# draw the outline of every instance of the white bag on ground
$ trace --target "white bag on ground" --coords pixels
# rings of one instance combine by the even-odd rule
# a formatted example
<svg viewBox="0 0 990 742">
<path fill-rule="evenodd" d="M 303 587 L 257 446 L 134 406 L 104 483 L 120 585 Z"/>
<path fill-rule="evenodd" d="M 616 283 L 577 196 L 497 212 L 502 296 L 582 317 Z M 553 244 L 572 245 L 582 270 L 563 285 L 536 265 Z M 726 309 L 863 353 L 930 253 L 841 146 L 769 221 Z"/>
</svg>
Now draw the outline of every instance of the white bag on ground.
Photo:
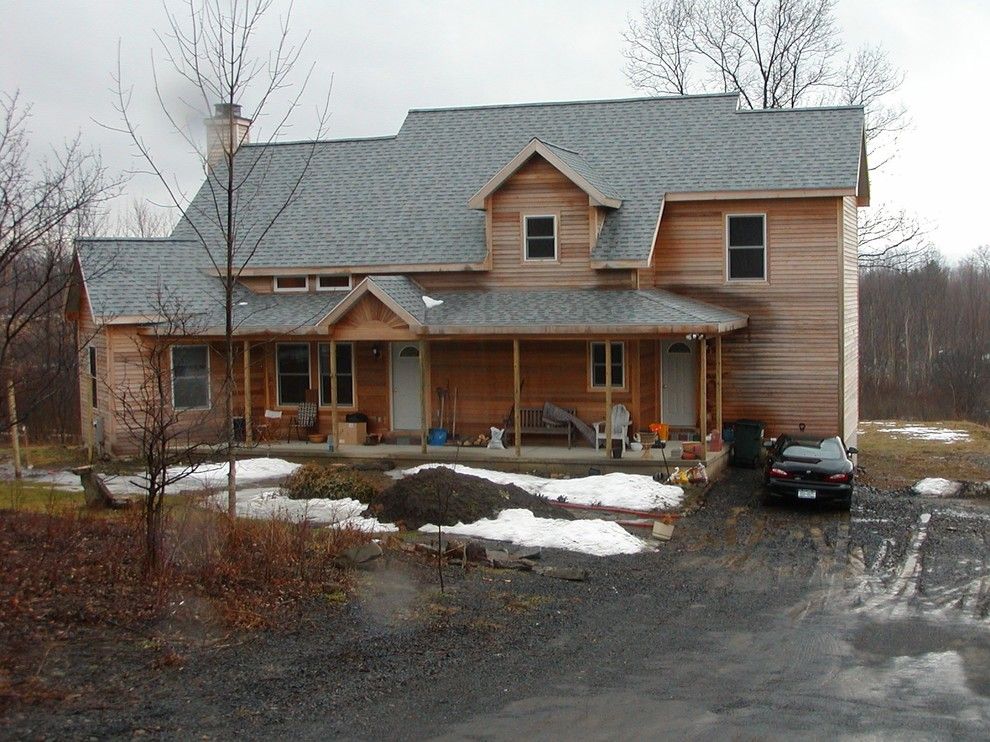
<svg viewBox="0 0 990 742">
<path fill-rule="evenodd" d="M 504 430 L 496 427 L 490 427 L 491 437 L 487 447 L 490 449 L 505 449 L 502 441 Z"/>
</svg>

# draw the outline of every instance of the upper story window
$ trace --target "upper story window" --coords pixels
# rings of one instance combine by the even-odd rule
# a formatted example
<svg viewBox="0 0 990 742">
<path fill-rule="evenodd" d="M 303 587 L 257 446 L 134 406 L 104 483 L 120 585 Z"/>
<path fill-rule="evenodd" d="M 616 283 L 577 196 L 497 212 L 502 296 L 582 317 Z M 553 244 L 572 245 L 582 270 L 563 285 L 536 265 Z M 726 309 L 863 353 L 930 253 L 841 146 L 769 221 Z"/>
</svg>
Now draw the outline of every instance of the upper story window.
<svg viewBox="0 0 990 742">
<path fill-rule="evenodd" d="M 524 257 L 526 261 L 545 260 L 557 260 L 557 218 L 553 215 L 524 216 Z"/>
<path fill-rule="evenodd" d="M 309 286 L 308 281 L 308 276 L 302 275 L 297 276 L 274 276 L 274 291 L 279 292 L 303 292 L 308 291 Z"/>
<path fill-rule="evenodd" d="M 765 280 L 767 275 L 766 266 L 766 214 L 744 214 L 742 215 L 728 215 L 726 224 L 727 264 L 727 280 Z"/>
<path fill-rule="evenodd" d="M 317 290 L 321 291 L 344 290 L 349 290 L 351 287 L 351 275 L 340 274 L 338 275 L 321 275 L 317 277 Z"/>
</svg>

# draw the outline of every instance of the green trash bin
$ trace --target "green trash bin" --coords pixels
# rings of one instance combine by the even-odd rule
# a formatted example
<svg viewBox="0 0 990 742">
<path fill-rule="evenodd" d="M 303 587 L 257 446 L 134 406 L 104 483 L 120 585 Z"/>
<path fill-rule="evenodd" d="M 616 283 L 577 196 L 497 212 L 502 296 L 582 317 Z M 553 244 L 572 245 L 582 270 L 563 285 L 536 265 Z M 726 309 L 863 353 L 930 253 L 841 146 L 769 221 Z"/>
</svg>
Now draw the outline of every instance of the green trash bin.
<svg viewBox="0 0 990 742">
<path fill-rule="evenodd" d="M 733 446 L 731 462 L 734 466 L 744 466 L 754 468 L 758 467 L 762 456 L 765 427 L 765 423 L 755 420 L 739 420 L 734 423 L 733 430 Z"/>
</svg>

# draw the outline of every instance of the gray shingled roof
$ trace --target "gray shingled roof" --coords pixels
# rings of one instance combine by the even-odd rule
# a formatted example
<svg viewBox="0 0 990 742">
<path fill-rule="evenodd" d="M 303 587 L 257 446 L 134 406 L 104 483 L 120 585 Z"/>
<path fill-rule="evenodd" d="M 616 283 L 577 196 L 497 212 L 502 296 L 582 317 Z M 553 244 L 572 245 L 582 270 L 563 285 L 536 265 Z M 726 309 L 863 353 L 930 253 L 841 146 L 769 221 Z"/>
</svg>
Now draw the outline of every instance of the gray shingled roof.
<svg viewBox="0 0 990 742">
<path fill-rule="evenodd" d="M 548 142 L 542 142 L 545 146 L 588 182 L 605 196 L 621 200 L 623 196 L 578 153 L 558 146 Z"/>
<path fill-rule="evenodd" d="M 106 321 L 128 317 L 156 317 L 162 306 L 175 309 L 192 316 L 189 328 L 199 332 L 214 331 L 224 326 L 223 287 L 219 277 L 210 275 L 199 266 L 203 259 L 203 248 L 198 242 L 154 239 L 83 239 L 77 241 L 77 249 L 94 315 Z M 314 325 L 348 295 L 346 291 L 302 293 L 258 294 L 238 285 L 235 290 L 234 322 L 238 331 L 282 330 L 287 331 Z"/>
<path fill-rule="evenodd" d="M 739 111 L 735 94 L 410 111 L 398 134 L 392 138 L 246 146 L 237 153 L 238 167 L 246 182 L 237 203 L 241 243 L 251 250 L 260 241 L 253 265 L 266 267 L 395 265 L 480 262 L 485 258 L 484 213 L 467 208 L 468 199 L 535 137 L 578 155 L 582 168 L 622 197 L 623 205 L 608 216 L 592 258 L 599 260 L 645 260 L 649 254 L 661 200 L 665 193 L 739 190 L 856 189 L 863 130 L 863 110 L 857 107 L 760 111 Z M 177 239 L 195 238 L 198 231 L 220 250 L 220 235 L 210 215 L 216 207 L 207 181 L 172 235 Z M 269 230 L 270 220 L 288 199 L 291 203 Z"/>
<path fill-rule="evenodd" d="M 664 327 L 733 324 L 747 320 L 747 315 L 658 289 L 574 289 L 429 291 L 428 296 L 444 303 L 427 309 L 421 298 L 428 293 L 415 282 L 403 276 L 376 276 L 373 280 L 395 301 L 413 313 L 427 328 L 471 327 L 479 330 L 521 326 L 539 328 L 550 326 L 561 328 L 591 326 L 650 326 L 661 332 Z"/>
</svg>

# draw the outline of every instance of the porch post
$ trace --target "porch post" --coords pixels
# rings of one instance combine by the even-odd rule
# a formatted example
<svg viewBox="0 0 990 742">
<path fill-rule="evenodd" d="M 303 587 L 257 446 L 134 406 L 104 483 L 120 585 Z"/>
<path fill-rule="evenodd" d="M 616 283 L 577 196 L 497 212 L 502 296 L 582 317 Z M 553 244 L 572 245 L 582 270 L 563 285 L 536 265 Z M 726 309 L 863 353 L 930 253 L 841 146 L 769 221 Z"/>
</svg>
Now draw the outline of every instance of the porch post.
<svg viewBox="0 0 990 742">
<path fill-rule="evenodd" d="M 702 454 L 700 458 L 705 461 L 707 454 L 706 438 L 707 432 L 707 339 L 703 338 L 699 340 L 699 393 L 698 397 L 699 401 L 699 429 Z"/>
<path fill-rule="evenodd" d="M 716 367 L 715 390 L 715 421 L 716 429 L 721 436 L 723 427 L 722 392 L 722 338 L 720 335 L 715 337 L 715 363 Z"/>
<path fill-rule="evenodd" d="M 613 432 L 612 423 L 612 363 L 611 340 L 608 338 L 605 339 L 605 458 L 612 458 L 612 436 Z"/>
<path fill-rule="evenodd" d="M 243 356 L 244 372 L 243 376 L 244 400 L 245 438 L 245 445 L 251 445 L 253 440 L 252 419 L 251 376 L 250 341 L 246 340 L 243 343 Z"/>
<path fill-rule="evenodd" d="M 520 356 L 520 345 L 517 337 L 513 341 L 513 392 L 514 396 L 513 417 L 514 440 L 515 456 L 521 457 L 521 379 Z"/>
<path fill-rule="evenodd" d="M 339 451 L 340 448 L 338 434 L 337 414 L 338 410 L 338 389 L 336 349 L 336 341 L 331 339 L 329 345 L 330 386 L 331 406 L 331 434 L 335 451 Z"/>
<path fill-rule="evenodd" d="M 421 401 L 422 407 L 421 453 L 426 455 L 427 451 L 428 431 L 430 424 L 431 379 L 430 346 L 429 341 L 424 338 L 422 344 L 420 355 L 420 360 L 422 383 L 422 397 Z"/>
</svg>

